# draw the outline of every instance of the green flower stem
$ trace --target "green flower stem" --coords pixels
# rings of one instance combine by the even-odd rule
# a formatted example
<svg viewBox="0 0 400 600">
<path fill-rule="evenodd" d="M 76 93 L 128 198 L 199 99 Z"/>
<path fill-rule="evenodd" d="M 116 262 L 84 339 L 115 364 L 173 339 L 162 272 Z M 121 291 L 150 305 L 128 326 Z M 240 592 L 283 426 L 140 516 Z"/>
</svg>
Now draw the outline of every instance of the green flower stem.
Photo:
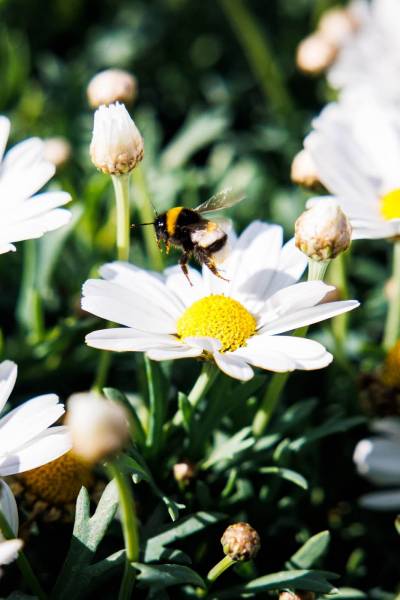
<svg viewBox="0 0 400 600">
<path fill-rule="evenodd" d="M 138 561 L 139 555 L 139 540 L 134 498 L 130 486 L 129 480 L 116 464 L 110 463 L 108 466 L 110 476 L 115 479 L 118 490 L 123 533 L 125 545 L 126 559 L 123 577 L 119 594 L 119 600 L 130 600 L 136 577 L 136 573 L 132 563 Z"/>
<path fill-rule="evenodd" d="M 280 399 L 282 392 L 290 374 L 290 372 L 285 372 L 283 373 L 275 373 L 272 377 L 263 398 L 260 406 L 255 415 L 253 422 L 253 435 L 257 437 L 261 436 L 264 432 Z"/>
<path fill-rule="evenodd" d="M 265 35 L 260 26 L 258 21 L 248 9 L 244 0 L 220 0 L 220 4 L 240 43 L 255 77 L 260 85 L 268 104 L 272 104 L 275 111 L 285 121 L 294 114 L 293 104 L 278 66 L 272 52 Z"/>
<path fill-rule="evenodd" d="M 23 264 L 22 281 L 17 306 L 17 318 L 20 326 L 29 332 L 31 343 L 37 343 L 43 339 L 44 333 L 44 322 L 42 300 L 36 286 L 36 279 L 38 255 L 38 251 L 37 240 L 26 240 L 23 245 Z"/>
<path fill-rule="evenodd" d="M 390 298 L 385 327 L 383 342 L 383 346 L 386 351 L 390 349 L 395 344 L 399 337 L 400 327 L 400 240 L 396 240 L 394 243 L 393 254 L 393 279 L 394 283 L 393 296 Z"/>
<path fill-rule="evenodd" d="M 207 361 L 203 364 L 201 372 L 196 382 L 193 387 L 188 396 L 189 402 L 195 407 L 205 395 L 210 388 L 214 382 L 218 374 L 218 369 L 214 363 L 210 361 Z"/>
<path fill-rule="evenodd" d="M 217 578 L 229 568 L 235 564 L 235 561 L 227 555 L 217 563 L 209 572 L 207 576 L 207 581 L 211 584 L 216 581 Z"/>
<path fill-rule="evenodd" d="M 320 261 L 316 261 L 312 259 L 309 259 L 308 264 L 308 280 L 311 281 L 319 280 L 323 280 L 327 269 L 331 261 L 329 260 Z"/>
<path fill-rule="evenodd" d="M 116 235 L 118 260 L 127 261 L 129 260 L 130 241 L 130 216 L 129 193 L 129 174 L 117 176 L 113 175 L 112 180 L 115 192 L 117 216 L 117 230 Z"/>
<path fill-rule="evenodd" d="M 329 282 L 337 288 L 340 294 L 340 298 L 343 300 L 348 298 L 348 290 L 346 270 L 346 257 L 344 253 L 342 253 L 333 260 L 328 272 Z M 342 357 L 344 356 L 343 349 L 346 341 L 347 335 L 349 316 L 348 312 L 333 318 L 332 321 L 332 330 L 336 344 L 336 352 Z"/>
<path fill-rule="evenodd" d="M 112 352 L 104 350 L 100 352 L 100 357 L 98 362 L 94 381 L 92 387 L 92 391 L 96 392 L 101 394 L 103 389 L 106 385 L 108 373 L 111 365 L 112 356 Z"/>
<path fill-rule="evenodd" d="M 25 581 L 31 590 L 39 600 L 47 600 L 47 595 L 42 588 L 28 560 L 23 552 L 19 551 L 16 561 L 20 571 Z M 0 510 L 0 529 L 5 539 L 13 539 L 15 536 L 7 520 L 2 512 Z"/>
<path fill-rule="evenodd" d="M 137 206 L 141 222 L 146 223 L 150 223 L 154 221 L 155 216 L 147 183 L 146 174 L 141 164 L 139 165 L 133 170 L 132 174 L 133 180 L 138 198 Z M 149 226 L 145 226 L 143 230 L 144 241 L 147 254 L 149 258 L 151 267 L 157 271 L 162 271 L 163 267 L 163 258 L 159 249 L 157 243 L 153 227 Z"/>
</svg>

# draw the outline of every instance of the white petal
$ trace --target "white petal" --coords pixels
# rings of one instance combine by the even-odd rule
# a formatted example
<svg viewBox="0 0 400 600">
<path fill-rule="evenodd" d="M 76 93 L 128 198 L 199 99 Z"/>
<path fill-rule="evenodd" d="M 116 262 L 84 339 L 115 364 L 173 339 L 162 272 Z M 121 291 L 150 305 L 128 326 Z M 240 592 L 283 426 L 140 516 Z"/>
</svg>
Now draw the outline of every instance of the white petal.
<svg viewBox="0 0 400 600">
<path fill-rule="evenodd" d="M 388 491 L 374 492 L 367 494 L 363 495 L 359 500 L 359 504 L 364 508 L 373 510 L 392 511 L 396 511 L 400 509 L 400 490 L 392 490 Z"/>
<path fill-rule="evenodd" d="M 400 441 L 396 442 L 391 439 L 369 438 L 360 441 L 357 445 L 354 452 L 353 459 L 357 467 L 358 472 L 374 483 L 380 485 L 400 484 Z"/>
<path fill-rule="evenodd" d="M 18 552 L 22 549 L 23 545 L 23 541 L 19 539 L 10 539 L 0 543 L 0 565 L 5 565 L 10 563 L 17 558 Z"/>
<path fill-rule="evenodd" d="M 14 362 L 7 360 L 0 363 L 0 413 L 5 405 L 14 387 L 16 381 L 18 368 Z"/>
<path fill-rule="evenodd" d="M 168 347 L 168 346 L 156 348 L 150 350 L 146 353 L 149 358 L 156 361 L 171 360 L 197 357 L 202 354 L 202 350 L 199 348 L 188 347 L 188 346 L 182 344 L 181 348 L 175 347 Z"/>
<path fill-rule="evenodd" d="M 13 454 L 1 457 L 0 462 L 0 475 L 4 477 L 33 469 L 52 461 L 64 454 L 71 449 L 71 442 L 70 435 L 66 427 L 52 427 Z"/>
<path fill-rule="evenodd" d="M 352 300 L 345 301 L 331 302 L 296 311 L 289 315 L 285 315 L 272 323 L 268 324 L 260 330 L 260 334 L 265 332 L 270 335 L 274 335 L 294 330 L 294 329 L 322 321 L 332 317 L 349 311 L 359 306 L 359 302 Z"/>
<path fill-rule="evenodd" d="M 268 286 L 268 298 L 284 287 L 295 284 L 302 276 L 307 266 L 308 260 L 305 254 L 296 247 L 294 238 L 293 238 L 283 246 L 280 256 L 278 267 Z"/>
<path fill-rule="evenodd" d="M 153 348 L 163 347 L 181 348 L 182 344 L 178 340 L 172 336 L 167 334 L 161 335 L 150 333 L 146 333 L 130 328 L 110 328 L 93 332 L 87 335 L 85 340 L 88 345 L 95 348 L 120 352 L 125 351 L 140 351 L 144 352 Z"/>
<path fill-rule="evenodd" d="M 206 337 L 193 337 L 184 339 L 186 343 L 196 347 L 213 355 L 213 357 L 219 369 L 230 377 L 244 381 L 250 380 L 254 375 L 254 373 L 250 366 L 241 357 L 229 352 L 225 353 L 220 353 L 221 342 L 215 339 Z"/>
<path fill-rule="evenodd" d="M 18 511 L 16 501 L 12 492 L 8 485 L 2 480 L 0 480 L 0 509 L 3 515 L 6 519 L 14 535 L 17 536 L 18 534 L 19 522 Z M 0 536 L 1 538 L 1 531 Z"/>
<path fill-rule="evenodd" d="M 191 286 L 179 266 L 175 266 L 165 270 L 164 274 L 166 278 L 166 285 L 173 293 L 177 295 L 182 302 L 187 307 L 202 297 L 208 295 L 208 291 L 205 287 L 202 276 L 196 269 L 188 268 L 190 280 L 192 284 Z"/>
</svg>

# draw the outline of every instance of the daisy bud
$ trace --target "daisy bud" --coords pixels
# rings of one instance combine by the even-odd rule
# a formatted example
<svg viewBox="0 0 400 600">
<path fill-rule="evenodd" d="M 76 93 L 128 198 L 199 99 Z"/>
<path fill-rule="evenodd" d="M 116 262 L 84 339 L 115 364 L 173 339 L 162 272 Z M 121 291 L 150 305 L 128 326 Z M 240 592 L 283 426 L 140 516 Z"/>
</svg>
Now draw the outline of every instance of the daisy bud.
<svg viewBox="0 0 400 600">
<path fill-rule="evenodd" d="M 337 52 L 337 47 L 319 33 L 315 33 L 305 38 L 298 46 L 296 56 L 296 62 L 299 69 L 305 73 L 318 75 L 331 65 L 335 59 Z"/>
<path fill-rule="evenodd" d="M 316 596 L 314 592 L 306 591 L 298 591 L 294 592 L 286 591 L 282 591 L 279 596 L 279 600 L 315 600 Z"/>
<path fill-rule="evenodd" d="M 52 137 L 44 140 L 44 157 L 50 162 L 58 169 L 69 161 L 71 154 L 71 145 L 65 138 L 61 137 Z"/>
<path fill-rule="evenodd" d="M 313 189 L 321 187 L 316 167 L 311 155 L 307 150 L 304 149 L 297 153 L 292 162 L 291 169 L 291 179 L 293 183 L 303 186 L 309 189 Z"/>
<path fill-rule="evenodd" d="M 297 247 L 311 259 L 315 261 L 326 261 L 334 258 L 350 246 L 352 230 L 349 222 L 346 216 L 335 201 L 324 200 L 319 202 L 309 209 L 302 213 L 295 223 L 295 242 Z"/>
<path fill-rule="evenodd" d="M 326 11 L 322 16 L 318 25 L 318 31 L 327 41 L 336 46 L 342 46 L 346 41 L 357 29 L 357 21 L 348 9 L 337 7 Z"/>
<path fill-rule="evenodd" d="M 119 69 L 107 69 L 94 76 L 89 83 L 87 90 L 87 96 L 89 104 L 93 108 L 97 108 L 102 105 L 107 105 L 119 102 L 129 105 L 133 103 L 137 95 L 137 81 L 135 77 L 126 71 Z"/>
<path fill-rule="evenodd" d="M 228 556 L 234 561 L 248 561 L 255 557 L 260 548 L 260 537 L 256 530 L 251 527 L 248 523 L 240 522 L 229 526 L 225 531 L 221 539 L 224 554 Z"/>
<path fill-rule="evenodd" d="M 196 467 L 191 461 L 184 459 L 180 463 L 176 463 L 173 467 L 173 473 L 175 480 L 179 483 L 187 484 L 195 477 L 196 473 Z"/>
<path fill-rule="evenodd" d="M 96 110 L 94 117 L 94 125 L 92 141 L 90 147 L 90 155 L 93 163 L 99 170 L 111 175 L 122 175 L 131 172 L 143 158 L 144 150 L 143 138 L 129 114 L 124 105 L 117 102 L 107 107 L 103 105 Z"/>
<path fill-rule="evenodd" d="M 72 443 L 74 455 L 89 465 L 108 459 L 122 450 L 129 439 L 129 416 L 123 406 L 98 394 L 92 392 L 74 394 L 70 397 L 67 407 L 67 413 L 65 421 L 71 433 Z"/>
</svg>

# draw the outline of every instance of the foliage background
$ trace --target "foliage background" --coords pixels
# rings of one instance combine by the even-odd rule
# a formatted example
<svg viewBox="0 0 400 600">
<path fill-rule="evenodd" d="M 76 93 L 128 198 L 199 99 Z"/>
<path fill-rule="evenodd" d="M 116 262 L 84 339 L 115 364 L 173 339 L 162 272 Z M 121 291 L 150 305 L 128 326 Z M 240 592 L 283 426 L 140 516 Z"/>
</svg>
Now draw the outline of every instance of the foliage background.
<svg viewBox="0 0 400 600">
<path fill-rule="evenodd" d="M 14 402 L 48 391 L 55 391 L 65 400 L 72 392 L 88 389 L 92 384 L 99 353 L 84 346 L 83 337 L 99 323 L 79 310 L 80 287 L 97 266 L 114 257 L 112 190 L 108 178 L 95 172 L 87 156 L 93 118 L 85 97 L 86 85 L 94 73 L 109 66 L 130 69 L 139 80 L 139 96 L 132 113 L 146 139 L 145 167 L 153 202 L 160 211 L 179 202 L 191 206 L 226 184 L 246 189 L 247 201 L 233 212 L 238 230 L 255 218 L 282 223 L 288 238 L 293 234 L 293 222 L 302 209 L 307 194 L 290 184 L 290 164 L 313 117 L 334 94 L 322 79 L 308 79 L 297 72 L 294 59 L 297 44 L 311 29 L 328 0 L 248 0 L 247 4 L 274 56 L 284 96 L 272 78 L 263 89 L 227 18 L 223 2 L 183 0 L 122 1 L 52 0 L 1 0 L 0 5 L 0 111 L 12 118 L 12 144 L 33 134 L 43 137 L 64 135 L 74 147 L 71 162 L 58 173 L 58 184 L 73 194 L 74 224 L 67 233 L 56 233 L 35 244 L 39 257 L 36 265 L 26 265 L 27 250 L 0 258 L 1 355 L 19 363 L 20 371 Z M 248 519 L 260 531 L 263 547 L 256 564 L 259 572 L 277 571 L 296 548 L 313 534 L 328 528 L 333 536 L 323 567 L 341 574 L 340 584 L 367 590 L 378 588 L 393 590 L 398 583 L 398 537 L 393 526 L 393 514 L 365 512 L 357 506 L 357 497 L 371 487 L 355 475 L 351 457 L 356 442 L 367 433 L 366 423 L 307 445 L 290 464 L 308 479 L 311 491 L 305 493 L 286 482 L 271 484 L 260 473 L 249 476 L 250 492 L 237 502 L 222 508 L 233 519 Z M 382 289 L 389 270 L 385 244 L 357 244 L 350 261 L 350 296 L 363 300 L 363 307 L 351 317 L 352 331 L 346 342 L 346 368 L 337 363 L 320 373 L 293 375 L 286 392 L 284 407 L 318 397 L 311 410 L 287 434 L 292 439 L 328 421 L 363 415 L 356 394 L 358 373 L 373 369 L 381 357 L 377 348 L 385 306 Z M 108 384 L 128 392 L 143 393 L 140 356 L 114 355 Z M 181 499 L 169 468 L 181 453 L 178 439 L 169 449 L 171 454 L 151 464 L 163 489 Z M 220 509 L 216 500 L 221 483 L 204 479 L 201 489 L 191 490 L 189 500 L 193 509 Z M 170 408 L 173 412 L 177 389 L 187 391 L 197 372 L 197 364 L 177 362 L 173 367 Z M 37 290 L 43 305 L 45 325 L 41 331 L 35 327 L 28 287 L 20 286 L 21 273 Z M 214 526 L 215 547 L 204 557 L 198 540 L 199 570 L 205 572 L 218 558 L 221 527 Z M 247 424 L 255 408 L 251 401 L 231 413 L 234 431 Z M 139 232 L 134 232 L 132 261 L 147 265 Z M 62 562 L 64 541 L 54 533 L 47 533 L 58 548 L 53 564 Z M 49 561 L 54 545 L 44 548 L 38 537 L 37 562 Z M 330 330 L 316 327 L 314 333 L 332 348 Z M 155 503 L 138 488 L 138 504 Z M 370 597 L 386 597 L 375 590 Z M 139 219 L 133 204 L 133 221 Z"/>
</svg>

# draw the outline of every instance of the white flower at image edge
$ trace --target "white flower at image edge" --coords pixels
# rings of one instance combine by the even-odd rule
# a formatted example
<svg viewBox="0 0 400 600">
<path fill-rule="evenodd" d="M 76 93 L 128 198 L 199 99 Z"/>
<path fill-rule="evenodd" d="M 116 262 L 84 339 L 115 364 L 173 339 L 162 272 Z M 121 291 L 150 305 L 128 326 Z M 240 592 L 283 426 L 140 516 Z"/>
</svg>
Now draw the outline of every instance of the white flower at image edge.
<svg viewBox="0 0 400 600">
<path fill-rule="evenodd" d="M 3 516 L 5 518 L 9 525 L 13 534 L 17 537 L 19 524 L 17 507 L 15 499 L 9 487 L 5 483 L 4 481 L 0 480 L 0 509 Z M 18 553 L 22 548 L 23 544 L 22 540 L 16 538 L 14 539 L 5 540 L 0 531 L 0 565 L 6 565 L 16 559 Z M 2 569 L 0 569 L 0 578 L 2 574 Z"/>
<path fill-rule="evenodd" d="M 12 475 L 33 469 L 52 461 L 61 456 L 71 448 L 70 434 L 65 426 L 49 427 L 64 414 L 64 406 L 58 402 L 58 397 L 54 394 L 46 394 L 30 400 L 13 409 L 0 418 L 0 477 Z M 0 411 L 3 409 L 14 387 L 17 375 L 17 364 L 7 360 L 0 363 Z M 3 481 L 1 490 L 4 494 L 5 483 Z"/>
<path fill-rule="evenodd" d="M 54 191 L 36 194 L 51 178 L 55 171 L 55 166 L 44 158 L 44 142 L 37 138 L 32 138 L 18 144 L 11 149 L 3 157 L 10 129 L 10 121 L 5 117 L 0 115 L 0 254 L 16 250 L 14 243 L 24 240 L 39 238 L 45 233 L 59 228 L 67 223 L 71 216 L 70 211 L 58 208 L 70 201 L 70 196 L 67 192 Z"/>
<path fill-rule="evenodd" d="M 192 269 L 188 273 L 194 286 L 190 286 L 179 267 L 168 268 L 163 276 L 143 270 L 127 263 L 117 262 L 101 267 L 102 280 L 89 280 L 83 285 L 82 309 L 107 320 L 122 324 L 124 328 L 113 328 L 92 332 L 86 338 L 87 345 L 97 348 L 114 351 L 144 351 L 152 360 L 165 360 L 201 356 L 212 357 L 219 368 L 228 375 L 239 380 L 249 380 L 254 376 L 253 367 L 282 372 L 298 369 L 312 370 L 327 366 L 332 360 L 332 355 L 317 341 L 282 334 L 345 312 L 359 306 L 357 301 L 345 301 L 320 304 L 332 287 L 318 281 L 296 283 L 305 270 L 307 259 L 294 245 L 293 240 L 282 246 L 283 232 L 279 226 L 253 222 L 232 245 L 231 254 L 220 267 L 221 272 L 228 281 L 221 280 L 204 267 L 202 274 Z"/>
<path fill-rule="evenodd" d="M 363 439 L 356 446 L 353 457 L 358 473 L 377 486 L 394 486 L 394 489 L 367 493 L 360 498 L 360 504 L 365 508 L 376 510 L 400 510 L 400 418 L 388 417 L 373 422 L 371 429 L 379 436 Z"/>
</svg>

